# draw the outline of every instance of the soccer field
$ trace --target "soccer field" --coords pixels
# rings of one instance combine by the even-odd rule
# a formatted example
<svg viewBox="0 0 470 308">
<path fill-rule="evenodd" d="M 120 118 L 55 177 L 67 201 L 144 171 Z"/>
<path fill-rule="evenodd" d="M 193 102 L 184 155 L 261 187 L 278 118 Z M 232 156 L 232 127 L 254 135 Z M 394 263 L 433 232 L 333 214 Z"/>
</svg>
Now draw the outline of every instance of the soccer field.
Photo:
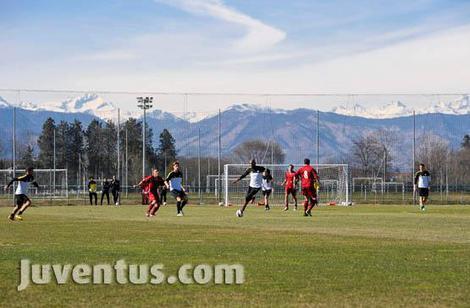
<svg viewBox="0 0 470 308">
<path fill-rule="evenodd" d="M 174 205 L 169 205 L 160 209 L 157 217 L 146 219 L 143 206 L 103 207 L 78 206 L 60 207 L 35 207 L 26 211 L 23 222 L 11 222 L 6 219 L 10 208 L 0 207 L 0 306 L 9 307 L 30 305 L 41 306 L 148 306 L 158 304 L 169 306 L 347 306 L 351 305 L 380 306 L 469 306 L 470 299 L 470 206 L 430 206 L 425 213 L 411 206 L 377 206 L 325 207 L 314 209 L 313 217 L 301 217 L 301 211 L 282 212 L 278 207 L 266 213 L 261 207 L 248 207 L 245 218 L 235 218 L 235 207 L 223 208 L 216 206 L 188 206 L 185 210 L 186 217 L 176 217 Z M 112 264 L 121 259 L 137 264 L 164 264 L 165 275 L 176 274 L 182 264 L 242 264 L 245 269 L 245 283 L 240 285 L 185 285 L 181 284 L 141 285 L 78 285 L 71 282 L 65 284 L 31 285 L 21 293 L 16 290 L 19 280 L 20 259 L 29 259 L 36 264 Z"/>
</svg>

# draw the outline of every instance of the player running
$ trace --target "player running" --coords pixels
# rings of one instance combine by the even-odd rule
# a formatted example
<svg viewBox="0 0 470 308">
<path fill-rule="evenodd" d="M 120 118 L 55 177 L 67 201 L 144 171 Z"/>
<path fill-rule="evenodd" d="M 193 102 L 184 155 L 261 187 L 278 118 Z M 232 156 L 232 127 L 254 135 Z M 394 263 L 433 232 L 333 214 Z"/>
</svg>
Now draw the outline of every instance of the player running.
<svg viewBox="0 0 470 308">
<path fill-rule="evenodd" d="M 31 200 L 27 196 L 28 189 L 30 184 L 39 189 L 39 186 L 34 179 L 33 173 L 33 169 L 34 168 L 30 167 L 26 169 L 26 174 L 22 176 L 14 178 L 10 181 L 8 185 L 4 186 L 7 191 L 14 182 L 19 182 L 15 193 L 15 197 L 16 205 L 14 209 L 8 218 L 13 221 L 18 219 L 19 221 L 23 220 L 22 215 L 27 208 L 31 205 Z"/>
<path fill-rule="evenodd" d="M 177 202 L 177 216 L 179 217 L 184 216 L 183 210 L 184 206 L 188 203 L 188 198 L 186 194 L 185 190 L 182 184 L 183 180 L 183 175 L 180 169 L 180 165 L 178 161 L 173 163 L 173 171 L 169 173 L 165 181 L 165 185 L 170 192 L 175 198 Z"/>
<path fill-rule="evenodd" d="M 165 186 L 165 182 L 163 178 L 159 174 L 158 169 L 154 168 L 152 171 L 152 175 L 146 177 L 138 184 L 143 190 L 148 191 L 148 198 L 149 204 L 146 215 L 148 217 L 154 217 L 159 208 L 161 204 L 161 189 Z"/>
<path fill-rule="evenodd" d="M 265 211 L 269 211 L 270 209 L 269 202 L 269 198 L 271 194 L 273 189 L 272 184 L 274 180 L 271 174 L 271 173 L 270 169 L 266 169 L 263 173 L 262 186 L 262 190 L 264 198 Z"/>
<path fill-rule="evenodd" d="M 422 162 L 419 166 L 419 171 L 416 173 L 414 183 L 414 191 L 418 190 L 419 198 L 419 202 L 420 208 L 423 212 L 424 211 L 426 210 L 426 206 L 425 206 L 428 200 L 429 194 L 431 177 L 430 173 L 426 168 L 426 167 Z"/>
<path fill-rule="evenodd" d="M 294 169 L 294 165 L 290 164 L 288 167 L 288 169 L 285 174 L 285 179 L 283 183 L 280 185 L 285 186 L 285 206 L 284 211 L 288 211 L 289 207 L 289 195 L 292 195 L 292 197 L 295 203 L 294 206 L 294 211 L 298 210 L 297 209 L 297 205 L 298 203 L 296 194 L 297 190 L 296 186 L 298 182 L 298 177 L 297 177 Z"/>
<path fill-rule="evenodd" d="M 302 193 L 305 197 L 304 206 L 304 216 L 312 216 L 311 213 L 312 208 L 317 204 L 317 190 L 319 187 L 319 178 L 316 170 L 310 165 L 310 161 L 307 157 L 304 161 L 305 165 L 298 170 L 295 174 L 296 176 L 301 178 Z"/>
<path fill-rule="evenodd" d="M 236 180 L 232 183 L 237 183 L 244 178 L 250 175 L 250 181 L 248 189 L 245 197 L 245 201 L 243 205 L 236 213 L 236 217 L 243 217 L 244 212 L 249 202 L 251 202 L 256 195 L 262 187 L 263 177 L 263 173 L 265 170 L 265 168 L 261 166 L 257 166 L 255 159 L 250 160 L 250 167 Z"/>
</svg>

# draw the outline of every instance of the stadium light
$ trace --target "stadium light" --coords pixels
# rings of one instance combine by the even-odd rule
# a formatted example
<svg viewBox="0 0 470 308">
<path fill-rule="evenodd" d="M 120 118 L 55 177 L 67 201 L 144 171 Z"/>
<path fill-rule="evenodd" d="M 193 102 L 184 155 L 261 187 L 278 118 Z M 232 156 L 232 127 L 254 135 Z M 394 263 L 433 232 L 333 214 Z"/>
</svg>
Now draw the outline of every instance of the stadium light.
<svg viewBox="0 0 470 308">
<path fill-rule="evenodd" d="M 146 147 L 146 111 L 151 108 L 153 107 L 153 97 L 137 97 L 137 106 L 142 109 L 143 109 L 143 118 L 142 137 L 143 141 L 142 142 L 143 147 L 141 148 L 143 149 L 142 154 L 142 176 L 144 179 L 145 175 L 145 161 L 146 157 L 145 153 Z"/>
</svg>

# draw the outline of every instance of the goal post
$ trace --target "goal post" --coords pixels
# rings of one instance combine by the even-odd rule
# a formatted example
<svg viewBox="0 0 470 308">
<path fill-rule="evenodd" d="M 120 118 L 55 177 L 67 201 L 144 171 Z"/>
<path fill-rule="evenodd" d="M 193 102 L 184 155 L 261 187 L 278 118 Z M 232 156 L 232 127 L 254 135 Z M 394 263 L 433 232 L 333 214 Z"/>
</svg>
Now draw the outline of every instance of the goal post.
<svg viewBox="0 0 470 308">
<path fill-rule="evenodd" d="M 34 169 L 34 177 L 39 186 L 39 189 L 35 188 L 34 186 L 30 185 L 28 193 L 32 197 L 40 199 L 48 199 L 52 198 L 61 199 L 68 198 L 69 194 L 68 179 L 68 173 L 67 169 Z M 16 170 L 15 172 L 11 169 L 0 169 L 0 188 L 6 185 L 14 178 L 24 174 L 24 170 Z M 10 195 L 15 192 L 11 190 L 7 192 L 3 190 L 0 190 L 2 194 Z M 16 188 L 15 184 L 14 188 Z"/>
<path fill-rule="evenodd" d="M 320 164 L 318 165 L 312 165 L 317 171 L 320 178 L 320 188 L 318 193 L 319 203 L 324 204 L 333 203 L 339 205 L 350 205 L 349 190 L 349 177 L 348 164 Z M 241 181 L 235 184 L 234 179 L 238 178 L 251 165 L 247 164 L 226 164 L 224 167 L 224 172 L 222 176 L 222 182 L 224 201 L 226 206 L 243 203 L 244 199 L 249 183 L 248 177 Z M 290 164 L 260 164 L 260 166 L 270 169 L 273 177 L 273 192 L 270 198 L 270 204 L 275 205 L 284 205 L 284 187 L 281 185 L 284 180 L 285 174 Z M 298 190 L 299 205 L 303 200 L 299 189 Z M 294 164 L 294 169 L 297 170 L 304 164 Z M 259 193 L 257 197 L 261 200 L 263 195 Z M 290 199 L 290 204 L 294 204 L 291 196 Z"/>
</svg>

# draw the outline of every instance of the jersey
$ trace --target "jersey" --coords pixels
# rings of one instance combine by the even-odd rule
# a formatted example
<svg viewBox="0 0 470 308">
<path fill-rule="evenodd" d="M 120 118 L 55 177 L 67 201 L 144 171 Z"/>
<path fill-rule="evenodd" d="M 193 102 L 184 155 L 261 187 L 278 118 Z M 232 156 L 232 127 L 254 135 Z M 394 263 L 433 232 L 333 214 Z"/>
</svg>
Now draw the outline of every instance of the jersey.
<svg viewBox="0 0 470 308">
<path fill-rule="evenodd" d="M 250 181 L 249 186 L 253 188 L 258 188 L 258 189 L 262 187 L 263 175 L 262 175 L 265 170 L 265 168 L 261 166 L 256 166 L 254 167 L 250 167 L 240 176 L 239 180 L 240 180 L 250 175 Z"/>
<path fill-rule="evenodd" d="M 164 186 L 164 182 L 163 178 L 159 176 L 155 177 L 151 176 L 147 176 L 142 182 L 142 189 L 151 193 L 155 196 L 157 196 L 159 192 L 159 188 L 160 189 Z"/>
<path fill-rule="evenodd" d="M 272 176 L 263 176 L 262 179 L 262 190 L 264 191 L 268 191 L 272 190 L 272 183 L 273 179 Z"/>
<path fill-rule="evenodd" d="M 92 180 L 90 181 L 89 181 L 88 185 L 88 189 L 90 193 L 96 193 L 97 191 L 97 185 L 96 181 Z"/>
<path fill-rule="evenodd" d="M 173 171 L 169 173 L 166 179 L 166 182 L 168 182 L 170 187 L 170 191 L 175 191 L 173 190 L 182 191 L 183 189 L 182 185 L 183 179 L 183 175 L 181 171 Z"/>
<path fill-rule="evenodd" d="M 295 175 L 300 177 L 301 181 L 302 188 L 313 188 L 315 182 L 319 181 L 319 178 L 317 173 L 313 167 L 309 165 L 306 165 L 302 167 L 295 173 Z"/>
<path fill-rule="evenodd" d="M 430 171 L 425 170 L 423 171 L 418 171 L 415 176 L 415 179 L 414 184 L 417 185 L 418 188 L 429 188 L 430 184 L 431 176 L 429 172 Z"/>
<path fill-rule="evenodd" d="M 18 182 L 18 185 L 15 192 L 15 195 L 26 195 L 28 191 L 30 183 L 31 184 L 37 188 L 40 186 L 34 181 L 34 177 L 31 175 L 26 174 L 26 175 L 21 176 L 13 179 L 8 185 L 9 187 L 14 182 Z"/>
<path fill-rule="evenodd" d="M 291 172 L 287 171 L 285 174 L 285 188 L 288 189 L 293 189 L 295 186 L 296 181 L 297 177 L 295 172 Z"/>
<path fill-rule="evenodd" d="M 111 190 L 114 192 L 120 192 L 121 188 L 120 181 L 117 179 L 116 179 L 111 182 Z"/>
</svg>

